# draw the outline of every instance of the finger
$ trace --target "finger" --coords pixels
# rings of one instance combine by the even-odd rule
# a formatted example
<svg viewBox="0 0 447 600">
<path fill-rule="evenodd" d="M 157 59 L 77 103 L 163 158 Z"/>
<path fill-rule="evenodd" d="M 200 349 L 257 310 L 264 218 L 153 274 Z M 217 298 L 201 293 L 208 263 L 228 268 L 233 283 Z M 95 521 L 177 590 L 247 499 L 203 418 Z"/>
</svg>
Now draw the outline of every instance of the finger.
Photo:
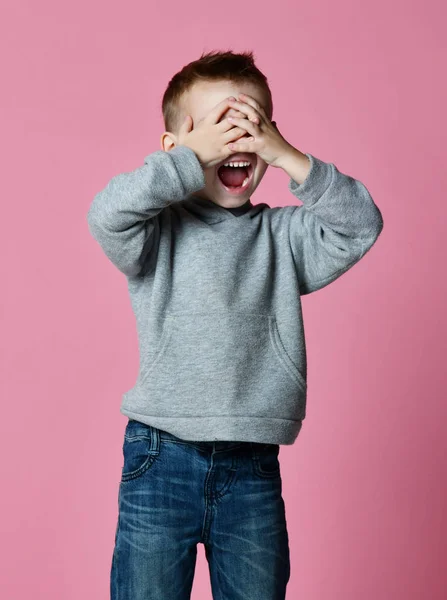
<svg viewBox="0 0 447 600">
<path fill-rule="evenodd" d="M 229 121 L 228 122 L 228 117 L 226 116 L 215 126 L 217 127 L 219 131 L 223 132 L 228 131 L 231 127 L 235 126 Z M 239 118 L 243 118 L 247 119 L 246 115 L 243 113 L 234 109 L 230 109 L 228 116 L 234 116 Z"/>
<path fill-rule="evenodd" d="M 257 151 L 257 144 L 255 138 L 244 138 L 244 142 L 231 142 L 227 144 L 227 148 L 232 152 L 247 152 L 252 153 Z"/>
<path fill-rule="evenodd" d="M 223 136 L 223 143 L 226 144 L 229 142 L 233 141 L 247 135 L 247 131 L 241 128 L 232 126 L 230 130 L 226 132 Z"/>
<path fill-rule="evenodd" d="M 237 95 L 243 102 L 248 104 L 266 119 L 268 119 L 267 115 L 264 109 L 255 99 L 250 96 L 246 94 L 241 93 Z"/>
<path fill-rule="evenodd" d="M 180 128 L 180 132 L 183 133 L 189 133 L 191 129 L 192 120 L 190 116 L 191 115 L 186 115 L 186 116 Z"/>
<path fill-rule="evenodd" d="M 231 106 L 247 115 L 250 120 L 259 124 L 261 120 L 260 116 L 254 108 L 247 103 L 238 101 L 231 101 L 230 104 Z"/>
<path fill-rule="evenodd" d="M 219 122 L 216 126 L 217 130 L 221 133 L 225 133 L 234 128 L 235 128 L 235 125 L 230 121 L 226 118 Z M 244 120 L 247 121 L 246 117 Z"/>
<path fill-rule="evenodd" d="M 230 99 L 234 97 L 227 97 L 215 106 L 205 118 L 205 121 L 211 124 L 217 124 L 221 118 L 223 114 L 227 111 L 230 106 L 231 108 Z"/>
<path fill-rule="evenodd" d="M 232 116 L 240 118 L 247 118 L 247 115 L 244 113 L 234 108 L 230 108 L 226 114 L 225 112 L 224 118 L 227 118 L 228 116 Z"/>
<path fill-rule="evenodd" d="M 247 116 L 243 113 L 240 112 L 233 109 L 229 109 L 233 111 L 234 112 L 229 112 L 229 115 L 222 118 L 220 122 L 216 125 L 217 129 L 222 132 L 225 132 L 234 127 L 234 124 L 230 121 L 228 120 L 228 116 L 239 118 L 241 118 L 247 121 Z"/>
<path fill-rule="evenodd" d="M 241 127 L 253 135 L 259 135 L 259 130 L 258 126 L 247 119 L 242 119 L 234 117 L 227 117 L 228 121 L 236 126 Z"/>
</svg>

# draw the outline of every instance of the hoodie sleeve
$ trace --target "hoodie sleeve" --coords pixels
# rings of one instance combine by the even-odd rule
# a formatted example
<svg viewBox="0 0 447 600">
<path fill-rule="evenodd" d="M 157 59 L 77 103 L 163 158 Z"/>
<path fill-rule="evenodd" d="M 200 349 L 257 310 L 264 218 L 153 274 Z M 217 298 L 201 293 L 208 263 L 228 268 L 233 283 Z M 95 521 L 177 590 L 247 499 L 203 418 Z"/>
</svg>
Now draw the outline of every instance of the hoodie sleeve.
<svg viewBox="0 0 447 600">
<path fill-rule="evenodd" d="M 179 145 L 168 151 L 156 151 L 144 158 L 144 164 L 133 171 L 119 174 L 111 179 L 104 189 L 97 193 L 90 206 L 87 215 L 89 231 L 115 266 L 127 276 L 135 276 L 139 274 L 148 255 L 157 249 L 159 238 L 158 214 L 172 202 L 178 202 L 205 186 L 204 172 L 197 156 L 193 150 L 187 146 Z"/>
<path fill-rule="evenodd" d="M 288 187 L 292 194 L 303 202 L 303 206 L 298 206 L 292 211 L 289 223 L 289 238 L 298 277 L 301 295 L 309 294 L 324 287 L 339 277 L 357 263 L 374 244 L 383 228 L 383 221 L 381 213 L 364 184 L 348 175 L 341 173 L 333 163 L 327 163 L 306 152 L 311 164 L 310 170 L 304 182 L 299 184 L 291 178 Z"/>
</svg>

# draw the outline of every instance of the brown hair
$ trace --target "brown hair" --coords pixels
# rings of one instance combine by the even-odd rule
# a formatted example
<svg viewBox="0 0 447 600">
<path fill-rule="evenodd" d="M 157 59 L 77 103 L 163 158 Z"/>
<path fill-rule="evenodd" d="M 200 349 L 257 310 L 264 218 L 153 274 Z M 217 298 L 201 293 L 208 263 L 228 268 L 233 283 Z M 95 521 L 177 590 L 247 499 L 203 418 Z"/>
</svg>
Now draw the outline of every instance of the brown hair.
<svg viewBox="0 0 447 600">
<path fill-rule="evenodd" d="M 163 96 L 162 103 L 162 112 L 165 130 L 173 132 L 177 131 L 180 125 L 181 111 L 179 110 L 181 97 L 186 92 L 198 81 L 215 81 L 228 80 L 232 82 L 250 82 L 258 85 L 265 92 L 268 101 L 267 114 L 272 118 L 273 108 L 272 95 L 268 83 L 267 77 L 255 66 L 253 51 L 245 51 L 237 54 L 232 51 L 218 51 L 203 52 L 200 58 L 188 64 L 172 77 Z"/>
</svg>

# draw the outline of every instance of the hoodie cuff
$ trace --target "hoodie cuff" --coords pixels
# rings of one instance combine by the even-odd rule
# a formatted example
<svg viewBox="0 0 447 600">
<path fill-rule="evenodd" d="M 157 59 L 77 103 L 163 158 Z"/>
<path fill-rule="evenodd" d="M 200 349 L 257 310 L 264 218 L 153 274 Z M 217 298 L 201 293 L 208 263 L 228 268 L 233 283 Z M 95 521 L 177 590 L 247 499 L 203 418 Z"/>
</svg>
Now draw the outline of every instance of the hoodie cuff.
<svg viewBox="0 0 447 600">
<path fill-rule="evenodd" d="M 171 159 L 178 173 L 184 187 L 185 195 L 188 195 L 205 187 L 205 177 L 203 168 L 196 154 L 189 146 L 179 145 L 167 152 Z"/>
<path fill-rule="evenodd" d="M 316 203 L 326 191 L 332 181 L 333 169 L 332 163 L 327 163 L 309 153 L 305 153 L 310 161 L 310 169 L 305 180 L 300 184 L 292 178 L 289 179 L 288 187 L 291 193 L 298 198 L 308 207 Z"/>
</svg>

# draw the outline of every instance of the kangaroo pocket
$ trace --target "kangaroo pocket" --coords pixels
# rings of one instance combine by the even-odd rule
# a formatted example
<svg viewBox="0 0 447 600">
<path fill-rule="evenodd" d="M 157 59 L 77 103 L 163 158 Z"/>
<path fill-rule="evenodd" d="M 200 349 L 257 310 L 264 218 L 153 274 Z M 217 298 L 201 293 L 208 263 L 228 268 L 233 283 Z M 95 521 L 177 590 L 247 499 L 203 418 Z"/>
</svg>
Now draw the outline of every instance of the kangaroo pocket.
<svg viewBox="0 0 447 600">
<path fill-rule="evenodd" d="M 284 346 L 275 316 L 271 315 L 235 312 L 203 313 L 170 313 L 166 315 L 161 336 L 154 352 L 142 361 L 138 385 L 139 397 L 144 404 L 139 410 L 147 414 L 180 417 L 235 415 L 291 419 L 303 419 L 305 415 L 306 382 L 296 358 L 303 355 L 298 352 L 298 345 L 304 342 L 297 338 L 296 355 Z"/>
</svg>

